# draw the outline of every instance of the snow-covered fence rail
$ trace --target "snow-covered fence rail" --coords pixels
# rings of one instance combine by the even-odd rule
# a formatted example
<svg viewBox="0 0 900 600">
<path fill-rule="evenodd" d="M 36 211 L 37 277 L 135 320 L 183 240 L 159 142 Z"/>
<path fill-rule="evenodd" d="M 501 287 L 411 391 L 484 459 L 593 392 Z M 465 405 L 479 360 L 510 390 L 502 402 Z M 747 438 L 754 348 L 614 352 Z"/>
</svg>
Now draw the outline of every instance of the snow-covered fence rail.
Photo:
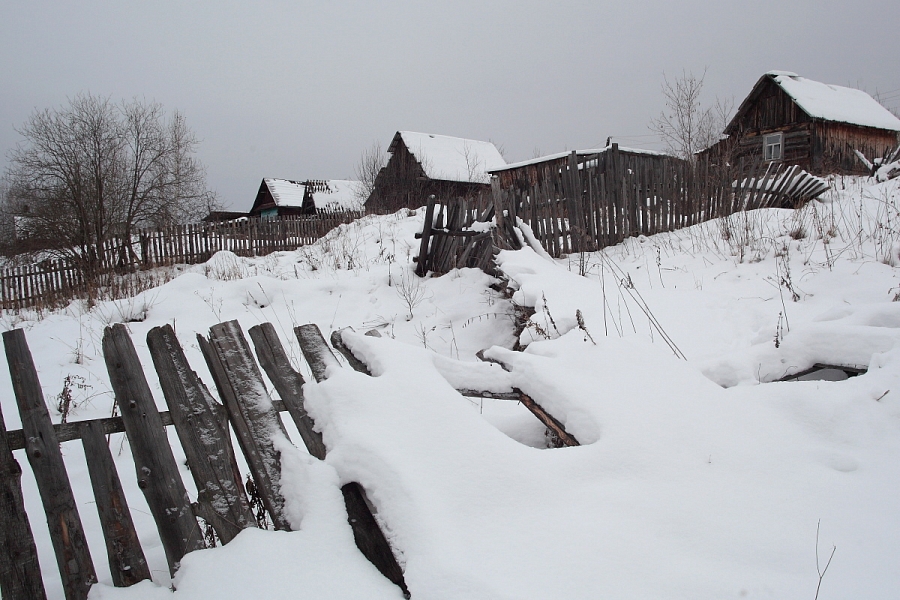
<svg viewBox="0 0 900 600">
<path fill-rule="evenodd" d="M 648 235 L 674 230 L 744 210 L 770 206 L 791 206 L 816 197 L 828 188 L 823 180 L 795 167 L 757 161 L 738 162 L 734 165 L 718 165 L 703 157 L 692 163 L 662 154 L 622 150 L 614 143 L 609 148 L 590 154 L 572 152 L 569 156 L 497 171 L 492 188 L 501 242 L 517 248 L 518 243 L 508 228 L 520 220 L 528 225 L 545 250 L 552 255 L 593 250 L 616 244 L 631 236 Z"/>
<path fill-rule="evenodd" d="M 290 216 L 266 219 L 243 219 L 221 223 L 195 223 L 140 231 L 129 239 L 115 237 L 81 254 L 78 260 L 68 259 L 48 260 L 35 264 L 0 270 L 0 309 L 20 309 L 38 305 L 53 305 L 63 300 L 87 293 L 90 281 L 87 271 L 95 275 L 117 272 L 124 272 L 176 264 L 195 264 L 205 262 L 218 251 L 227 250 L 241 256 L 262 256 L 273 252 L 290 250 L 315 242 L 337 226 L 360 218 L 362 212 L 330 212 L 314 216 Z"/>
</svg>

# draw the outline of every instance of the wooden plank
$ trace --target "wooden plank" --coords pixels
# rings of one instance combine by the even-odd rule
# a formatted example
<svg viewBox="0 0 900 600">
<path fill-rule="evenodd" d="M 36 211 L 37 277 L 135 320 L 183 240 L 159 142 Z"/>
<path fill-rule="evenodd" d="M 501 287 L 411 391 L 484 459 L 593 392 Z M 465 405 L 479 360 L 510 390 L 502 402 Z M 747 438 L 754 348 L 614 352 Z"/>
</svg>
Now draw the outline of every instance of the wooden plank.
<svg viewBox="0 0 900 600">
<path fill-rule="evenodd" d="M 22 471 L 19 462 L 15 460 L 8 442 L 4 418 L 0 406 L 0 594 L 4 600 L 46 600 L 36 546 L 22 495 L 21 480 Z"/>
<path fill-rule="evenodd" d="M 417 264 L 416 271 L 417 276 L 424 277 L 427 273 L 430 267 L 427 263 L 429 252 L 429 243 L 431 236 L 431 230 L 433 225 L 433 221 L 435 201 L 435 196 L 431 195 L 428 200 L 421 239 L 420 248 Z"/>
<path fill-rule="evenodd" d="M 242 447 L 250 469 L 264 505 L 276 530 L 290 531 L 291 527 L 284 512 L 284 499 L 281 492 L 280 453 L 276 447 L 275 432 L 281 432 L 286 442 L 287 436 L 284 427 L 265 388 L 260 372 L 238 322 L 233 320 L 210 327 L 208 348 L 215 357 L 215 364 L 210 368 Z"/>
<path fill-rule="evenodd" d="M 181 558 L 190 551 L 205 548 L 203 535 L 192 512 L 190 502 L 152 395 L 131 339 L 124 325 L 116 324 L 105 329 L 102 344 L 106 365 L 132 450 L 138 484 L 144 495 L 156 523 L 165 552 L 171 576 L 177 571 Z"/>
<path fill-rule="evenodd" d="M 88 423 L 82 429 L 82 441 L 92 487 L 104 537 L 113 585 L 120 587 L 126 587 L 146 579 L 151 579 L 151 573 L 134 527 L 130 511 L 105 436 L 100 428 L 94 424 Z"/>
<path fill-rule="evenodd" d="M 288 410 L 310 454 L 320 459 L 324 459 L 326 450 L 321 433 L 315 430 L 315 423 L 305 410 L 302 388 L 304 380 L 301 374 L 292 368 L 282 345 L 272 324 L 267 322 L 250 328 L 249 333 L 252 340 L 260 363 Z"/>
<path fill-rule="evenodd" d="M 195 512 L 212 526 L 223 544 L 227 544 L 245 528 L 256 526 L 256 521 L 231 465 L 232 452 L 229 432 L 224 427 L 214 409 L 217 404 L 205 386 L 189 365 L 172 327 L 167 324 L 148 331 L 147 341 L 166 401 L 198 491 Z"/>
<path fill-rule="evenodd" d="M 97 580 L 84 532 L 60 449 L 46 405 L 36 369 L 22 329 L 16 329 L 2 333 L 11 378 L 26 441 L 26 455 L 33 470 L 43 505 L 67 600 L 86 598 L 90 588 Z"/>
<path fill-rule="evenodd" d="M 403 573 L 383 532 L 372 514 L 364 489 L 358 483 L 352 482 L 341 487 L 349 522 L 357 546 L 366 558 L 388 579 L 401 588 L 406 598 L 411 597 L 404 579 Z M 327 378 L 327 368 L 340 368 L 340 364 L 330 350 L 316 325 L 309 324 L 296 327 L 295 332 L 304 355 L 311 368 L 317 383 Z"/>
</svg>

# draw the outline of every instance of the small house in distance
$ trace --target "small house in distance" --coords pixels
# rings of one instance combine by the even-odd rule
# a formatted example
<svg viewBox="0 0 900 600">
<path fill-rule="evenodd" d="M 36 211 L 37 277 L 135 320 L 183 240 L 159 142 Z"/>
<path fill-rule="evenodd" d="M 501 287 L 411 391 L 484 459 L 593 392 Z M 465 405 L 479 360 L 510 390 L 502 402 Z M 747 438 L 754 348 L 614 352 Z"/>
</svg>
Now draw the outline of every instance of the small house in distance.
<svg viewBox="0 0 900 600">
<path fill-rule="evenodd" d="M 493 143 L 434 134 L 397 131 L 387 151 L 391 157 L 375 178 L 374 187 L 365 204 L 367 212 L 382 212 L 395 211 L 404 207 L 414 208 L 424 205 L 431 194 L 435 195 L 439 201 L 450 198 L 473 197 L 481 193 L 490 194 L 490 178 L 486 171 L 506 165 L 505 161 Z"/>
<path fill-rule="evenodd" d="M 814 174 L 866 174 L 869 170 L 856 153 L 860 153 L 870 160 L 881 156 L 900 141 L 900 120 L 865 92 L 855 89 L 812 81 L 790 72 L 770 71 L 761 77 L 724 130 L 727 137 L 707 151 L 712 156 L 726 154 L 731 161 L 744 159 L 782 162 L 800 167 Z"/>
<path fill-rule="evenodd" d="M 282 179 L 264 178 L 248 215 L 259 217 L 314 215 L 324 212 L 338 212 L 359 211 L 363 208 L 359 190 L 359 182 L 347 180 L 317 180 L 297 181 Z"/>
</svg>

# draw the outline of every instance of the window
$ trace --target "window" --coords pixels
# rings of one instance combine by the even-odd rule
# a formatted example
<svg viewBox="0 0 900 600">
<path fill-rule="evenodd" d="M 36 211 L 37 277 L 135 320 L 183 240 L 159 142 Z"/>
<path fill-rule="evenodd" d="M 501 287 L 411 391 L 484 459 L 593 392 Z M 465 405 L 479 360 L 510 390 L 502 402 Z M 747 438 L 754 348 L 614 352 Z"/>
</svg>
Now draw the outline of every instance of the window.
<svg viewBox="0 0 900 600">
<path fill-rule="evenodd" d="M 764 160 L 769 161 L 776 161 L 782 159 L 783 139 L 783 133 L 776 133 L 764 136 L 763 148 L 764 152 Z"/>
</svg>

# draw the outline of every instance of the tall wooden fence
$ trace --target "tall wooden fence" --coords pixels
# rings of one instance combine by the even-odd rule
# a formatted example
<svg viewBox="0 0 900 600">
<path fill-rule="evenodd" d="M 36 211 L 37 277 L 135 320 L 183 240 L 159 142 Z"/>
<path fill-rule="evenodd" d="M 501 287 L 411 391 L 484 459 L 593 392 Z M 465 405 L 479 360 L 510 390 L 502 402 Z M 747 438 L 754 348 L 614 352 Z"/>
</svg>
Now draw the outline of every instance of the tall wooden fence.
<svg viewBox="0 0 900 600">
<path fill-rule="evenodd" d="M 514 172 L 502 172 L 493 182 L 494 200 L 500 233 L 507 231 L 507 218 L 513 226 L 519 218 L 529 226 L 542 246 L 553 256 L 580 251 L 589 251 L 616 244 L 631 236 L 650 235 L 689 226 L 739 211 L 769 206 L 790 206 L 817 196 L 828 187 L 825 181 L 795 167 L 787 167 L 779 163 L 743 162 L 733 165 L 715 165 L 705 161 L 694 164 L 673 157 L 656 154 L 622 151 L 614 144 L 604 152 L 588 155 L 571 154 L 567 157 L 519 168 Z M 516 247 L 518 241 L 506 234 L 510 246 Z"/>
<path fill-rule="evenodd" d="M 100 272 L 127 271 L 177 264 L 196 264 L 208 261 L 217 251 L 228 250 L 240 256 L 260 256 L 279 251 L 291 250 L 314 242 L 342 223 L 348 223 L 362 216 L 362 212 L 345 212 L 306 217 L 283 217 L 271 219 L 246 219 L 222 223 L 199 223 L 144 230 L 128 239 L 112 238 L 99 247 L 88 250 L 100 265 Z M 83 269 L 70 259 L 45 260 L 35 264 L 0 270 L 0 309 L 19 309 L 41 304 L 50 304 L 70 298 L 83 292 L 87 284 Z"/>
</svg>

